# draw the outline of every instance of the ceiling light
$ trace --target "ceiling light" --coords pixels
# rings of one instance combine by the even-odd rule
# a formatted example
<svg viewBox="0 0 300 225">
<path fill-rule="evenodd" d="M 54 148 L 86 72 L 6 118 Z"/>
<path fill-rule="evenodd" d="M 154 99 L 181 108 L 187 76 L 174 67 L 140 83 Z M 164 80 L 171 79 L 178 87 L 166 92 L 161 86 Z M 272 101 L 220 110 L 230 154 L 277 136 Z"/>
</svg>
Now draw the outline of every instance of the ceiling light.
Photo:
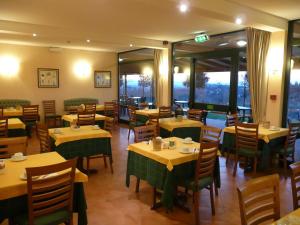
<svg viewBox="0 0 300 225">
<path fill-rule="evenodd" d="M 184 13 L 187 12 L 188 8 L 188 5 L 184 3 L 181 3 L 179 7 L 180 12 Z"/>
<path fill-rule="evenodd" d="M 125 60 L 121 58 L 120 59 L 119 57 L 119 62 L 121 62 Z"/>
<path fill-rule="evenodd" d="M 32 36 L 35 37 L 38 35 L 35 33 L 33 33 Z"/>
<path fill-rule="evenodd" d="M 133 44 L 128 45 L 131 47 L 133 47 Z"/>
<path fill-rule="evenodd" d="M 237 17 L 235 21 L 236 24 L 241 25 L 243 21 L 242 20 L 240 17 Z"/>
<path fill-rule="evenodd" d="M 90 40 L 88 39 L 85 41 L 88 43 L 90 43 Z"/>
<path fill-rule="evenodd" d="M 223 42 L 225 43 L 221 43 L 217 46 L 225 46 L 229 44 L 228 42 Z"/>
<path fill-rule="evenodd" d="M 240 47 L 243 47 L 247 45 L 247 42 L 243 40 L 240 40 L 235 43 Z"/>
</svg>

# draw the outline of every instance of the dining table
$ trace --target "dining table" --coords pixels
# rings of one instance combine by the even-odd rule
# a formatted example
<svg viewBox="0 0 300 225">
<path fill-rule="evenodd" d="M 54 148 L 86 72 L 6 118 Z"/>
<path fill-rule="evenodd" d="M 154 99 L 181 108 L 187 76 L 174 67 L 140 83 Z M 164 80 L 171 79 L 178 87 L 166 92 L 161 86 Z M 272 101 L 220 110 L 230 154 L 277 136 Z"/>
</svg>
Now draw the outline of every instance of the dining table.
<svg viewBox="0 0 300 225">
<path fill-rule="evenodd" d="M 272 225 L 299 225 L 300 223 L 300 208 L 298 209 L 297 209 L 291 212 L 285 216 L 276 221 L 271 224 Z"/>
<path fill-rule="evenodd" d="M 196 142 L 186 143 L 184 139 L 176 137 L 171 137 L 163 139 L 164 142 L 168 142 L 171 140 L 175 142 L 175 148 L 171 149 L 167 148 L 159 150 L 154 150 L 152 142 L 142 142 L 131 144 L 127 147 L 128 153 L 126 179 L 126 186 L 130 187 L 130 176 L 134 176 L 148 182 L 153 187 L 162 190 L 161 203 L 166 209 L 172 209 L 175 203 L 176 191 L 176 186 L 183 184 L 188 180 L 194 179 L 195 168 L 199 153 L 200 144 Z M 217 158 L 214 171 L 214 174 L 217 187 L 219 188 L 221 184 L 220 177 L 220 172 L 219 159 Z M 189 148 L 190 152 L 182 152 L 182 148 Z"/>
<path fill-rule="evenodd" d="M 278 128 L 280 127 L 272 128 L 266 128 L 262 126 L 259 126 L 258 130 L 259 148 L 262 152 L 260 163 L 259 162 L 258 168 L 261 170 L 265 170 L 269 169 L 270 162 L 272 151 L 272 149 L 278 149 L 279 147 L 283 147 L 286 138 L 288 134 L 289 130 L 288 128 Z M 231 149 L 235 149 L 235 126 L 231 126 L 229 127 L 225 127 L 223 130 L 224 133 L 223 138 L 222 147 L 222 151 L 225 152 Z"/>
<path fill-rule="evenodd" d="M 104 105 L 100 104 L 96 104 L 96 111 L 98 114 L 102 114 L 103 116 L 104 112 L 104 108 L 105 109 Z"/>
<path fill-rule="evenodd" d="M 111 165 L 112 163 L 111 138 L 113 136 L 107 131 L 91 125 L 84 126 L 80 126 L 79 128 L 66 127 L 60 128 L 53 128 L 48 130 L 50 135 L 51 149 L 57 152 L 66 159 L 70 159 L 72 158 L 79 157 L 78 162 L 78 167 L 82 172 L 87 172 L 83 167 L 83 158 L 85 157 L 102 154 L 106 155 L 109 159 Z"/>
<path fill-rule="evenodd" d="M 15 137 L 26 136 L 26 125 L 18 118 L 8 118 L 8 137 Z"/>
<path fill-rule="evenodd" d="M 195 120 L 188 119 L 184 117 L 182 118 L 178 118 L 173 117 L 169 118 L 163 118 L 159 119 L 160 132 L 160 136 L 164 138 L 170 137 L 173 136 L 183 138 L 191 137 L 193 141 L 199 142 L 200 139 L 201 129 L 204 125 L 202 122 Z"/>
<path fill-rule="evenodd" d="M 6 182 L 0 182 L 0 223 L 4 220 L 24 213 L 28 213 L 27 202 L 27 182 L 22 178 L 22 174 L 24 174 L 25 168 L 34 167 L 45 166 L 60 163 L 66 160 L 56 152 L 50 152 L 46 153 L 31 155 L 27 156 L 25 160 L 16 162 L 9 159 L 5 160 L 5 168 L 0 174 L 0 180 Z M 78 213 L 78 225 L 84 225 L 88 224 L 86 211 L 87 207 L 84 191 L 84 183 L 88 182 L 88 177 L 83 173 L 76 169 L 75 178 L 74 188 L 73 211 Z"/>
<path fill-rule="evenodd" d="M 67 114 L 62 116 L 63 126 L 65 127 L 69 127 L 72 122 L 77 122 L 77 114 Z M 101 127 L 102 129 L 104 126 L 104 122 L 106 118 L 106 116 L 98 114 L 95 114 L 95 124 Z"/>
<path fill-rule="evenodd" d="M 139 109 L 141 110 L 136 110 L 136 117 L 137 121 L 144 123 L 146 123 L 149 119 L 150 118 L 155 118 L 159 116 L 159 109 Z"/>
</svg>

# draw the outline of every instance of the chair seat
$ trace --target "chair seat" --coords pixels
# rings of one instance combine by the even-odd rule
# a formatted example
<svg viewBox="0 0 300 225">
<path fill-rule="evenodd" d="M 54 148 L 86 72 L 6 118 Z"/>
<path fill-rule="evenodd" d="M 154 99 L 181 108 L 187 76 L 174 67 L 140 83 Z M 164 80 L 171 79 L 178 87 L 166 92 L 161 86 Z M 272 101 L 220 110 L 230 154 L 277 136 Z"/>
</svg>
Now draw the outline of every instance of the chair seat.
<svg viewBox="0 0 300 225">
<path fill-rule="evenodd" d="M 143 122 L 138 121 L 134 122 L 130 122 L 129 125 L 131 127 L 136 127 L 143 126 L 146 124 Z"/>
<path fill-rule="evenodd" d="M 286 148 L 281 148 L 273 150 L 275 151 L 275 152 L 281 155 L 287 155 L 285 156 L 291 155 L 294 151 L 293 147 L 289 147 L 286 152 L 285 149 Z"/>
<path fill-rule="evenodd" d="M 46 115 L 45 116 L 46 120 L 48 118 L 52 119 L 53 118 L 59 118 L 62 116 L 58 114 L 48 114 Z"/>
<path fill-rule="evenodd" d="M 56 225 L 64 222 L 69 220 L 69 214 L 67 210 L 60 210 L 53 213 L 39 217 L 38 218 L 34 220 L 34 224 L 37 225 Z M 14 221 L 19 225 L 28 225 L 28 215 L 26 214 L 22 214 L 14 218 Z"/>
<path fill-rule="evenodd" d="M 255 151 L 247 149 L 238 149 L 237 154 L 241 156 L 248 157 L 255 157 L 261 155 L 261 151 Z"/>
<path fill-rule="evenodd" d="M 186 181 L 185 186 L 187 188 L 190 190 L 194 191 L 195 192 L 202 189 L 213 183 L 213 177 L 206 177 L 204 178 L 203 178 L 199 180 L 198 181 L 198 190 L 197 189 L 197 185 L 194 180 Z"/>
</svg>

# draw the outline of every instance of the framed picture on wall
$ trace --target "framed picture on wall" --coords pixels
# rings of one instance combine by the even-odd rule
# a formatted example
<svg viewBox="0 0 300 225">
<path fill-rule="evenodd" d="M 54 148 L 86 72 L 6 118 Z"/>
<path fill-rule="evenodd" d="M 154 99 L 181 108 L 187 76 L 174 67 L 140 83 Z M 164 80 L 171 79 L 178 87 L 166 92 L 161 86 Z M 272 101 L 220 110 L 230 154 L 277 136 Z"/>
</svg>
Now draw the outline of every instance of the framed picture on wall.
<svg viewBox="0 0 300 225">
<path fill-rule="evenodd" d="M 38 74 L 38 88 L 59 88 L 59 69 L 43 68 L 38 68 L 37 72 Z"/>
<path fill-rule="evenodd" d="M 110 88 L 111 86 L 111 71 L 95 71 L 94 74 L 94 87 L 97 88 Z"/>
</svg>

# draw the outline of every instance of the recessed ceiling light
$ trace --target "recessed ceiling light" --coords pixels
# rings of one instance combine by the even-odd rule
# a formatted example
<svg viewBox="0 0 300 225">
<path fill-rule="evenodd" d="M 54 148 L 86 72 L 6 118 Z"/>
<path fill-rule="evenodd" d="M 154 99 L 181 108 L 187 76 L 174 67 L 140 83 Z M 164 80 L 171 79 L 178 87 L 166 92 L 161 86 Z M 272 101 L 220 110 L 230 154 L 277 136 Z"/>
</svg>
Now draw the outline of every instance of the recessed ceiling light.
<svg viewBox="0 0 300 225">
<path fill-rule="evenodd" d="M 133 47 L 133 44 L 128 45 L 131 47 Z"/>
<path fill-rule="evenodd" d="M 90 43 L 90 40 L 88 39 L 85 41 L 88 43 Z"/>
<path fill-rule="evenodd" d="M 240 17 L 238 17 L 235 19 L 235 23 L 239 25 L 241 25 L 243 21 L 242 20 Z"/>
<path fill-rule="evenodd" d="M 235 43 L 240 47 L 243 47 L 247 45 L 247 42 L 243 40 L 240 40 Z"/>
<path fill-rule="evenodd" d="M 187 12 L 188 8 L 188 5 L 185 3 L 181 3 L 179 6 L 179 8 L 180 12 L 184 13 Z"/>
<path fill-rule="evenodd" d="M 35 33 L 33 33 L 32 36 L 35 37 L 38 35 Z"/>
<path fill-rule="evenodd" d="M 229 44 L 228 42 L 223 42 L 225 43 L 221 43 L 217 46 L 225 46 Z"/>
</svg>

